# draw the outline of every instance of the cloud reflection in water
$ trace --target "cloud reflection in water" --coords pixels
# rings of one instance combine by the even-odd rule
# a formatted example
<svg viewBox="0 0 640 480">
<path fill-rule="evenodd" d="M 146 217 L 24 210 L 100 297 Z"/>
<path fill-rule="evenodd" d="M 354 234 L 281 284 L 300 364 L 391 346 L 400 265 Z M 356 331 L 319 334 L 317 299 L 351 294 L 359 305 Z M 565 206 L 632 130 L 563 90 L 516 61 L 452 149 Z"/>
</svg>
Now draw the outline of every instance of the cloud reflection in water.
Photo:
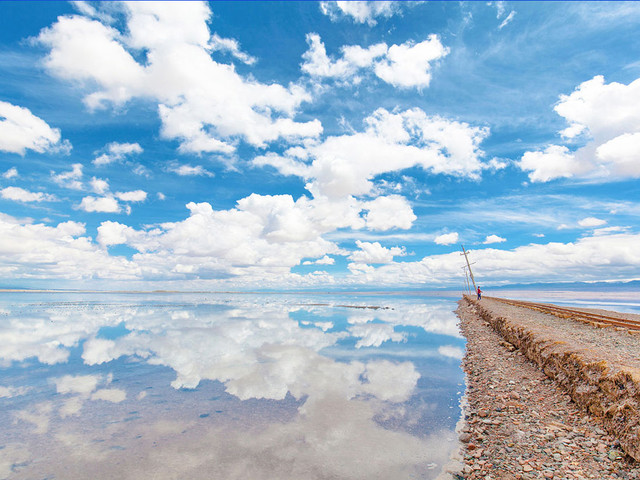
<svg viewBox="0 0 640 480">
<path fill-rule="evenodd" d="M 8 425 L 5 446 L 0 451 L 0 478 L 28 478 L 53 475 L 66 478 L 85 478 L 93 471 L 101 478 L 322 478 L 436 478 L 455 446 L 453 429 L 457 420 L 462 376 L 454 354 L 463 348 L 451 302 L 397 297 L 358 299 L 357 306 L 385 304 L 390 309 L 350 309 L 289 297 L 236 295 L 170 295 L 130 297 L 98 297 L 73 303 L 26 304 L 31 297 L 15 297 L 0 325 L 0 340 L 9 347 L 0 352 L 0 366 L 8 383 L 1 386 L 3 411 L 0 425 Z"/>
</svg>

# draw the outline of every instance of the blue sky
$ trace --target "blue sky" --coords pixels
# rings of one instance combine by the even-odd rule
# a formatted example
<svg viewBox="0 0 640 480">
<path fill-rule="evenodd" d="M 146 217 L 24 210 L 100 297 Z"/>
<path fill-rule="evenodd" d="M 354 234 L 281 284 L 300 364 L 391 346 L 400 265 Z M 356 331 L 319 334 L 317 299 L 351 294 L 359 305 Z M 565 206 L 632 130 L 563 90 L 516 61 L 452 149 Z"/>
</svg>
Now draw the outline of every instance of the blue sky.
<svg viewBox="0 0 640 480">
<path fill-rule="evenodd" d="M 486 284 L 640 279 L 640 195 L 637 188 L 640 175 L 640 6 L 633 2 L 261 2 L 179 3 L 1 2 L 0 28 L 0 269 L 3 285 L 54 288 L 298 289 L 455 287 L 463 284 L 460 243 L 470 250 L 477 279 Z"/>
</svg>

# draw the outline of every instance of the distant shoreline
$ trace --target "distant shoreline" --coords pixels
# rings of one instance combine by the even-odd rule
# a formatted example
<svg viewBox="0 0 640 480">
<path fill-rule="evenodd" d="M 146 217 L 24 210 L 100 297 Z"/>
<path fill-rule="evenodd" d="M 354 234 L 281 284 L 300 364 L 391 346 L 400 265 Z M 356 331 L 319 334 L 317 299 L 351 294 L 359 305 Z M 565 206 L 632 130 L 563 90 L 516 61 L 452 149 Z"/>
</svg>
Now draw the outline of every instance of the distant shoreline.
<svg viewBox="0 0 640 480">
<path fill-rule="evenodd" d="M 349 291 L 345 290 L 273 291 L 235 291 L 195 290 L 191 291 L 181 290 L 93 290 L 0 288 L 0 294 L 75 294 L 84 295 L 88 294 L 99 295 L 280 295 L 299 296 L 306 295 L 329 296 L 376 296 L 441 297 L 459 299 L 467 293 L 460 290 L 387 290 L 367 291 L 359 290 Z M 633 305 L 640 304 L 637 288 L 626 288 L 620 285 L 620 288 L 587 289 L 537 288 L 496 288 L 486 287 L 485 294 L 505 298 L 559 302 L 565 301 L 583 304 L 615 302 L 632 302 Z"/>
</svg>

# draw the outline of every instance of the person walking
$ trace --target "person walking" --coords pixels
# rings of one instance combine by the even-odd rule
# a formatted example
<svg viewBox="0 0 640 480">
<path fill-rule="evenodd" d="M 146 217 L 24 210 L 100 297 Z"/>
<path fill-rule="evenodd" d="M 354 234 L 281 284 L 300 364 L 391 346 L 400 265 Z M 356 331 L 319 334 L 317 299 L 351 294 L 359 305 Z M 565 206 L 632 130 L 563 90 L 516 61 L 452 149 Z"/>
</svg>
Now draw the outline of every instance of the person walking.
<svg viewBox="0 0 640 480">
<path fill-rule="evenodd" d="M 482 292 L 479 286 L 477 288 L 477 300 L 481 300 L 481 296 Z"/>
</svg>

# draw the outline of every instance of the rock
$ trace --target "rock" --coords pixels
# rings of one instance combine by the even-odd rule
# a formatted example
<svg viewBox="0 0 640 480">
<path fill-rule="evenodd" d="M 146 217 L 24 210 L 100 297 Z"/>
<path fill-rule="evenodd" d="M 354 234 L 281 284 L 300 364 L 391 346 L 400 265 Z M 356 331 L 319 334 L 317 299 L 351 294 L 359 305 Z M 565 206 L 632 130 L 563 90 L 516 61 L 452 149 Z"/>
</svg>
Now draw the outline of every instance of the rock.
<svg viewBox="0 0 640 480">
<path fill-rule="evenodd" d="M 464 443 L 468 443 L 471 439 L 471 435 L 472 434 L 464 432 L 466 433 L 462 433 L 459 437 L 459 440 Z"/>
<path fill-rule="evenodd" d="M 621 452 L 616 450 L 610 450 L 608 454 L 608 458 L 612 461 L 618 460 L 622 458 L 622 456 L 623 456 Z"/>
<path fill-rule="evenodd" d="M 528 464 L 524 464 L 522 468 L 524 472 L 530 472 L 534 470 L 532 466 Z"/>
</svg>

